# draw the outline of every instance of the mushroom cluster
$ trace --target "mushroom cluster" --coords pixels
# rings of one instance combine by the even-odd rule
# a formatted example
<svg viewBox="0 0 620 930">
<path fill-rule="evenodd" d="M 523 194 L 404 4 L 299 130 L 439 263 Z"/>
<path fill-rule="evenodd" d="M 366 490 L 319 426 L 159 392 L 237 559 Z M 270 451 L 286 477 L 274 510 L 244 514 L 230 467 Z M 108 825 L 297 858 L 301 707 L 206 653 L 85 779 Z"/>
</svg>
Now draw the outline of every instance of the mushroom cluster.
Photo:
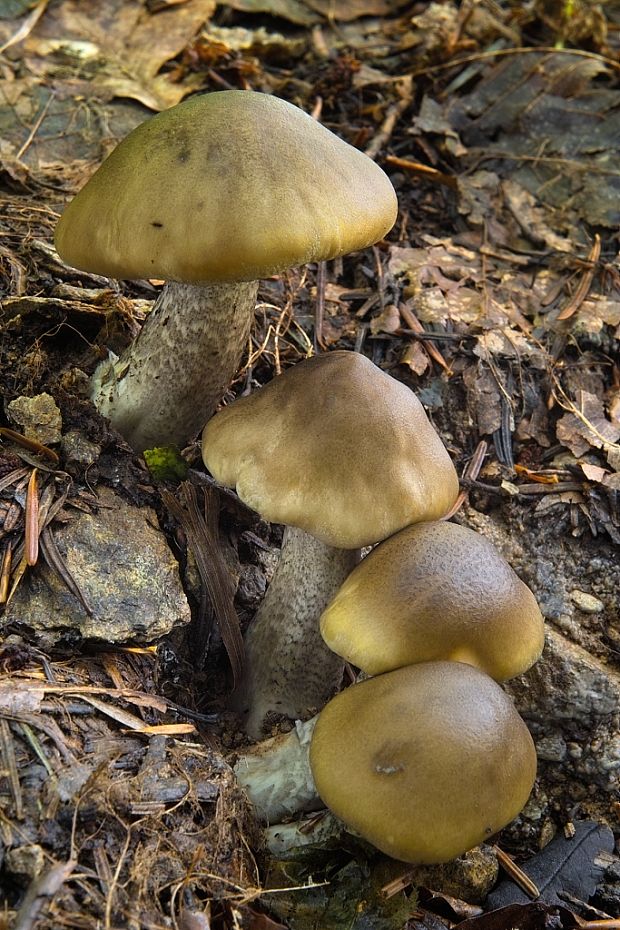
<svg viewBox="0 0 620 930">
<path fill-rule="evenodd" d="M 207 424 L 203 437 L 203 458 L 217 479 L 236 488 L 242 499 L 273 521 L 288 523 L 281 564 L 247 637 L 249 668 L 239 707 L 248 714 L 250 735 L 260 734 L 266 709 L 300 717 L 334 689 L 338 655 L 372 677 L 351 686 L 328 702 L 320 713 L 286 735 L 262 742 L 239 758 L 235 771 L 262 818 L 268 822 L 324 804 L 351 829 L 393 857 L 416 863 L 445 862 L 487 838 L 511 821 L 525 804 L 535 779 L 536 759 L 532 736 L 498 683 L 526 671 L 539 657 L 544 642 L 543 619 L 533 594 L 488 540 L 471 530 L 439 519 L 449 510 L 457 492 L 454 469 L 441 442 L 406 388 L 354 353 L 335 352 L 298 365 L 252 397 L 237 401 Z M 321 580 L 308 555 L 322 546 L 324 564 L 339 568 Z M 368 556 L 351 569 L 351 549 L 383 538 Z M 318 629 L 327 648 L 319 649 Z"/>
<path fill-rule="evenodd" d="M 217 481 L 235 488 L 242 500 L 268 520 L 286 525 L 280 560 L 265 597 L 245 637 L 246 671 L 234 703 L 244 715 L 247 733 L 258 738 L 269 713 L 304 719 L 319 708 L 337 690 L 344 663 L 320 638 L 319 617 L 354 566 L 360 548 L 380 541 L 412 523 L 438 519 L 448 511 L 458 494 L 458 477 L 448 454 L 414 393 L 357 352 L 335 351 L 295 365 L 254 394 L 236 400 L 214 416 L 203 430 L 203 460 Z"/>
</svg>

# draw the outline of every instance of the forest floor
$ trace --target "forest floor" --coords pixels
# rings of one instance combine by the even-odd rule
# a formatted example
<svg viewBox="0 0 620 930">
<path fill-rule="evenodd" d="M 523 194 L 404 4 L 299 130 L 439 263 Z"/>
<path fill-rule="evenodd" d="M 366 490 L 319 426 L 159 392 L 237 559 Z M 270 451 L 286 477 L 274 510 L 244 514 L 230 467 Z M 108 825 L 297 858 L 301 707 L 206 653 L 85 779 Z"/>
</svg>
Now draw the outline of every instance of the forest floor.
<svg viewBox="0 0 620 930">
<path fill-rule="evenodd" d="M 0 13 L 0 506 L 1 607 L 0 684 L 0 927 L 213 930 L 433 929 L 477 922 L 476 930 L 582 926 L 620 917 L 620 866 L 618 862 L 620 742 L 620 356 L 620 10 L 616 4 L 533 2 L 400 3 L 395 0 L 38 0 L 1 0 Z M 538 862 L 542 901 L 501 913 L 487 896 L 497 877 L 497 854 L 491 846 L 444 868 L 413 870 L 357 846 L 315 850 L 283 863 L 265 856 L 259 829 L 228 763 L 242 740 L 227 706 L 234 643 L 261 601 L 282 533 L 206 482 L 197 439 L 186 448 L 180 476 L 158 479 L 94 410 L 86 395 L 87 378 L 109 349 L 119 353 L 136 334 L 163 282 L 107 280 L 66 267 L 53 248 L 54 226 L 65 205 L 119 140 L 149 116 L 196 92 L 247 88 L 283 96 L 372 157 L 388 172 L 399 197 L 399 218 L 386 239 L 371 249 L 262 281 L 249 351 L 228 399 L 258 386 L 316 352 L 354 348 L 417 392 L 462 476 L 463 501 L 456 519 L 490 537 L 536 594 L 548 624 L 548 644 L 540 664 L 509 687 L 537 742 L 540 776 L 528 808 L 497 842 L 523 864 Z M 208 597 L 208 558 L 219 560 L 236 583 L 218 594 L 229 604 L 223 620 Z M 39 501 L 40 552 L 36 566 L 26 566 L 26 510 L 34 495 Z M 37 436 L 43 447 L 24 448 L 6 429 Z M 580 821 L 578 865 L 568 839 Z M 555 859 L 538 858 L 556 836 Z"/>
</svg>

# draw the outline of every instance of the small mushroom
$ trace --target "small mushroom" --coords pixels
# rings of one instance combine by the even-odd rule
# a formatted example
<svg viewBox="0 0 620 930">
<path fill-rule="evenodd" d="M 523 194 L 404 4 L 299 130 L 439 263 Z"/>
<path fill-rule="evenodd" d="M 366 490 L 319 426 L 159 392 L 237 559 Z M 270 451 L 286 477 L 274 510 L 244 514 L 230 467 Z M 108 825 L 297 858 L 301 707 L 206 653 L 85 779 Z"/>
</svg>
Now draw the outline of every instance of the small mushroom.
<svg viewBox="0 0 620 930">
<path fill-rule="evenodd" d="M 206 422 L 234 375 L 248 340 L 259 279 L 299 264 L 333 258 L 367 246 L 382 238 L 396 221 L 397 199 L 389 179 L 371 159 L 330 132 L 296 106 L 270 95 L 247 91 L 222 91 L 192 98 L 142 123 L 121 142 L 67 207 L 57 226 L 55 241 L 60 258 L 76 268 L 118 278 L 162 278 L 168 281 L 134 344 L 117 360 L 101 365 L 92 383 L 93 401 L 137 451 L 161 444 L 182 444 Z"/>
<path fill-rule="evenodd" d="M 411 525 L 380 544 L 351 573 L 323 613 L 320 622 L 321 633 L 329 648 L 368 674 L 374 675 L 417 662 L 442 659 L 465 662 L 478 667 L 500 682 L 525 672 L 540 656 L 544 642 L 544 622 L 535 597 L 489 540 L 469 529 L 447 521 Z"/>
<path fill-rule="evenodd" d="M 438 518 L 448 511 L 458 493 L 458 478 L 447 452 L 413 392 L 356 352 L 336 351 L 300 363 L 251 396 L 242 398 L 222 410 L 207 424 L 203 436 L 203 460 L 217 481 L 236 489 L 242 500 L 268 520 L 287 525 L 280 560 L 267 594 L 246 635 L 246 674 L 235 703 L 247 716 L 246 729 L 254 738 L 260 735 L 268 712 L 304 719 L 321 706 L 337 687 L 344 663 L 323 644 L 318 627 L 319 616 L 355 564 L 358 548 L 380 540 L 412 522 Z"/>
<path fill-rule="evenodd" d="M 318 796 L 352 833 L 357 833 L 389 856 L 416 864 L 429 864 L 447 861 L 490 838 L 517 815 L 528 799 L 537 772 L 534 742 L 512 702 L 499 685 L 479 670 L 458 662 L 429 662 L 405 667 L 353 685 L 333 698 L 316 718 L 298 726 L 288 734 L 261 742 L 239 757 L 234 770 L 261 819 L 270 824 L 301 810 L 317 809 Z"/>
</svg>

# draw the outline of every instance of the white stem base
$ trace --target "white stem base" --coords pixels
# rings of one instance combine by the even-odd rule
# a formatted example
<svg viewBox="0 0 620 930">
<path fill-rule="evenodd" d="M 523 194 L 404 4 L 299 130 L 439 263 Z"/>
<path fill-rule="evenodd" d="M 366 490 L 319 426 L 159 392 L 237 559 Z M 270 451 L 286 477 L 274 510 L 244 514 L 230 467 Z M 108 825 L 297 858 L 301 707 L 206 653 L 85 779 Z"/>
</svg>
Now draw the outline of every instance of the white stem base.
<svg viewBox="0 0 620 930">
<path fill-rule="evenodd" d="M 118 360 L 101 364 L 93 376 L 91 395 L 96 406 L 137 452 L 163 445 L 183 446 L 207 421 L 235 375 L 247 343 L 258 287 L 258 281 L 210 285 L 185 284 L 174 282 L 166 284 L 137 338 Z"/>
<path fill-rule="evenodd" d="M 259 819 L 265 823 L 279 823 L 283 818 L 299 812 L 321 808 L 322 804 L 317 794 L 309 763 L 309 747 L 317 717 L 303 723 L 297 721 L 294 729 L 288 733 L 282 734 L 257 744 L 239 757 L 234 769 L 238 781 L 245 789 Z"/>
</svg>

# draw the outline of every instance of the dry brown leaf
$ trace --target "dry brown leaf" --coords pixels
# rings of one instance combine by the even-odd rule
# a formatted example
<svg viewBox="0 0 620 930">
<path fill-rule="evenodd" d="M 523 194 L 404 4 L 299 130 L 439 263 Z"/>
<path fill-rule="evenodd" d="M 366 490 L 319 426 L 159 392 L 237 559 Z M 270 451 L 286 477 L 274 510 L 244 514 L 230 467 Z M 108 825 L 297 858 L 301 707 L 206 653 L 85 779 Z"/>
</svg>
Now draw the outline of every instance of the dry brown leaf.
<svg viewBox="0 0 620 930">
<path fill-rule="evenodd" d="M 187 84 L 175 84 L 159 72 L 163 64 L 177 56 L 215 11 L 215 0 L 191 0 L 165 9 L 158 13 L 150 14 L 142 3 L 134 0 L 65 0 L 48 9 L 22 47 L 27 58 L 54 56 L 64 63 L 65 75 L 67 68 L 67 53 L 73 56 L 76 77 L 80 74 L 78 52 L 90 49 L 88 55 L 97 61 L 95 76 L 89 87 L 91 95 L 97 96 L 102 88 L 105 93 L 134 98 L 153 109 L 162 109 L 178 103 L 192 88 Z M 54 72 L 54 62 L 50 61 L 45 65 L 52 76 Z"/>
<path fill-rule="evenodd" d="M 574 250 L 574 243 L 569 239 L 558 234 L 550 225 L 552 218 L 545 206 L 524 188 L 512 179 L 504 179 L 501 185 L 506 204 L 525 236 L 536 244 L 561 252 L 570 252 Z"/>
<path fill-rule="evenodd" d="M 14 687 L 10 681 L 0 684 L 0 712 L 9 715 L 36 712 L 40 709 L 40 706 L 45 697 L 45 690 L 41 687 L 31 687 L 26 690 Z"/>
<path fill-rule="evenodd" d="M 387 304 L 380 313 L 371 319 L 370 324 L 370 329 L 373 334 L 381 332 L 390 333 L 396 332 L 401 326 L 401 320 L 398 308 L 395 304 Z"/>
<path fill-rule="evenodd" d="M 607 457 L 607 461 L 611 468 L 616 472 L 620 472 L 620 447 L 616 445 L 608 447 L 606 451 Z"/>
<path fill-rule="evenodd" d="M 600 483 L 602 483 L 607 475 L 609 475 L 608 471 L 600 466 L 585 462 L 579 462 L 580 466 L 587 479 L 593 481 Z"/>
<path fill-rule="evenodd" d="M 228 0 L 223 6 L 244 12 L 257 13 L 266 13 L 293 23 L 306 26 L 316 24 L 324 19 L 348 22 L 363 17 L 388 15 L 404 5 L 404 0 L 346 0 L 296 0 Z"/>
<path fill-rule="evenodd" d="M 556 428 L 557 439 L 571 450 L 575 456 L 579 457 L 592 448 L 600 448 L 607 444 L 615 444 L 620 436 L 620 427 L 613 424 L 606 418 L 602 400 L 597 396 L 581 389 L 577 394 L 575 405 L 575 413 L 570 412 L 565 414 L 558 422 Z"/>
<path fill-rule="evenodd" d="M 430 360 L 426 351 L 418 340 L 413 340 L 406 348 L 401 358 L 401 364 L 407 365 L 415 374 L 422 375 L 430 366 Z"/>
<path fill-rule="evenodd" d="M 602 484 L 606 487 L 612 490 L 616 491 L 620 491 L 620 473 L 616 472 L 612 474 L 607 474 L 603 479 Z"/>
</svg>

